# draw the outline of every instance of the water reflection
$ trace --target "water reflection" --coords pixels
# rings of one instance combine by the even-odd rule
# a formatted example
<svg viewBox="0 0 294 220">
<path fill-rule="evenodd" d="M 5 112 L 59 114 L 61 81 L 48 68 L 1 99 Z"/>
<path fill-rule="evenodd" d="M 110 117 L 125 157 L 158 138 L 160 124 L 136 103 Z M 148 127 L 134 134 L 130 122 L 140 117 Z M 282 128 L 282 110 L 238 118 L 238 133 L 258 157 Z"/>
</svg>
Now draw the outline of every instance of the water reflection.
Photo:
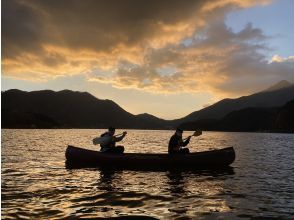
<svg viewBox="0 0 294 220">
<path fill-rule="evenodd" d="M 235 168 L 229 167 L 226 168 L 217 170 L 203 170 L 191 171 L 175 170 L 171 170 L 166 172 L 166 175 L 168 178 L 167 184 L 169 185 L 169 190 L 172 196 L 182 196 L 189 192 L 187 188 L 190 186 L 186 186 L 187 182 L 192 179 L 193 181 L 193 179 L 197 181 L 197 178 L 205 177 L 211 177 L 218 178 L 216 177 L 222 178 L 220 177 L 226 178 L 226 176 L 235 174 L 234 169 Z"/>
<path fill-rule="evenodd" d="M 211 170 L 201 171 L 193 171 L 174 170 L 158 172 L 144 171 L 128 171 L 109 169 L 111 170 L 99 169 L 91 170 L 92 174 L 100 177 L 88 195 L 82 194 L 72 200 L 73 206 L 78 212 L 87 213 L 87 216 L 97 216 L 97 212 L 101 213 L 98 216 L 110 216 L 125 213 L 144 215 L 149 213 L 151 216 L 161 218 L 174 218 L 186 216 L 192 216 L 196 213 L 206 213 L 207 216 L 213 213 L 224 212 L 230 210 L 229 206 L 223 194 L 228 189 L 224 189 L 224 182 L 227 178 L 231 178 L 235 173 L 233 167 L 228 169 L 212 171 Z"/>
<path fill-rule="evenodd" d="M 278 134 L 262 134 L 207 132 L 197 139 L 193 139 L 190 144 L 190 149 L 194 152 L 207 150 L 212 147 L 234 146 L 237 156 L 232 168 L 220 171 L 162 171 L 158 172 L 150 171 L 111 170 L 91 169 L 76 169 L 70 170 L 64 169 L 64 153 L 67 145 L 71 144 L 95 150 L 90 141 L 101 131 L 93 130 L 74 130 L 2 130 L 2 219 L 9 219 L 25 218 L 30 219 L 49 219 L 88 218 L 130 216 L 151 216 L 161 219 L 192 218 L 199 219 L 216 219 L 261 218 L 292 219 L 294 211 L 293 198 L 294 191 L 293 176 L 294 135 Z M 137 131 L 133 130 L 124 142 L 127 152 L 145 153 L 166 152 L 167 141 L 172 131 Z"/>
<path fill-rule="evenodd" d="M 169 180 L 167 183 L 169 184 L 169 189 L 172 196 L 176 196 L 180 194 L 181 195 L 185 194 L 185 182 L 181 171 L 168 171 L 166 174 Z"/>
<path fill-rule="evenodd" d="M 121 188 L 121 187 L 117 185 L 114 181 L 115 178 L 116 180 L 116 182 L 120 182 L 119 179 L 121 179 L 122 175 L 122 170 L 118 170 L 110 169 L 111 170 L 104 169 L 100 169 L 100 176 L 98 182 L 98 189 L 107 191 L 111 191 L 120 190 Z"/>
</svg>

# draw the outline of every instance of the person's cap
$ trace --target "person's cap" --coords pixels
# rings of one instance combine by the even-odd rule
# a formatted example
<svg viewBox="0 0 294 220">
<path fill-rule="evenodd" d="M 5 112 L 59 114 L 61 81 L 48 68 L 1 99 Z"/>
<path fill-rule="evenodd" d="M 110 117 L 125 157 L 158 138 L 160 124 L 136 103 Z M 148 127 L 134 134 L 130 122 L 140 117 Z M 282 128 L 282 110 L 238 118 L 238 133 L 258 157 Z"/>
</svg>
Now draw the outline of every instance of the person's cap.
<svg viewBox="0 0 294 220">
<path fill-rule="evenodd" d="M 179 128 L 177 128 L 176 131 L 177 132 L 183 133 L 183 129 Z"/>
<path fill-rule="evenodd" d="M 115 128 L 111 126 L 111 127 L 108 128 L 109 131 L 115 131 Z"/>
</svg>

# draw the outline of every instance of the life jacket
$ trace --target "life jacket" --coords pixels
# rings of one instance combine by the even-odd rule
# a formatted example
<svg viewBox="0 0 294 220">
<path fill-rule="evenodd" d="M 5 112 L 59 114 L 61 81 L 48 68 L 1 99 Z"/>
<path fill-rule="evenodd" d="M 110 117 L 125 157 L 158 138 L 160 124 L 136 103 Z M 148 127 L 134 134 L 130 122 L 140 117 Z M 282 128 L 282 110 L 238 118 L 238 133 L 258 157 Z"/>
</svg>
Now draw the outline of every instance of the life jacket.
<svg viewBox="0 0 294 220">
<path fill-rule="evenodd" d="M 108 134 L 108 132 L 106 132 L 102 134 L 101 133 L 100 137 L 103 137 Z"/>
<path fill-rule="evenodd" d="M 115 146 L 115 142 L 113 141 L 108 142 L 110 143 L 104 144 L 100 144 L 101 150 L 103 152 L 104 152 Z M 110 132 L 106 132 L 102 134 L 101 137 L 103 137 L 110 134 L 108 133 Z"/>
</svg>

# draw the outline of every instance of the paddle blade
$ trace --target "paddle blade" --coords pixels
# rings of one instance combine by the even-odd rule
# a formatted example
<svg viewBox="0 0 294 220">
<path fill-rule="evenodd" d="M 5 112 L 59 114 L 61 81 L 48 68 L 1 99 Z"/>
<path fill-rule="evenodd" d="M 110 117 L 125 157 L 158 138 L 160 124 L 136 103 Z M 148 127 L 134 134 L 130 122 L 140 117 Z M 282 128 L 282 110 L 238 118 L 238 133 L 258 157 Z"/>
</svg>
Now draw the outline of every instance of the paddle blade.
<svg viewBox="0 0 294 220">
<path fill-rule="evenodd" d="M 193 134 L 192 136 L 198 136 L 202 135 L 202 131 L 200 130 L 196 130 Z"/>
<path fill-rule="evenodd" d="M 96 145 L 101 144 L 105 144 L 110 141 L 111 137 L 107 136 L 108 137 L 97 137 L 93 139 L 93 144 Z"/>
</svg>

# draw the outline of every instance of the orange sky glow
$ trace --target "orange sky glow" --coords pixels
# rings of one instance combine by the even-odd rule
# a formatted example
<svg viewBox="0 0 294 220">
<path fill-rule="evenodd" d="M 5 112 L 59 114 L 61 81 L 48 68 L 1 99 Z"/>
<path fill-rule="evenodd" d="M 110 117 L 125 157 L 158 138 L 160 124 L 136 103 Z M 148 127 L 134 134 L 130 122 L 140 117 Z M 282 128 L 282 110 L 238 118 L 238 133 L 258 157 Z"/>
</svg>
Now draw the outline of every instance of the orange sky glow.
<svg viewBox="0 0 294 220">
<path fill-rule="evenodd" d="M 147 112 L 166 119 L 181 117 L 225 97 L 236 97 L 259 91 L 281 80 L 294 81 L 294 56 L 285 56 L 278 54 L 268 57 L 272 50 L 266 43 L 272 39 L 260 28 L 249 22 L 237 32 L 227 25 L 226 21 L 228 13 L 258 7 L 265 8 L 275 3 L 269 0 L 232 0 L 196 1 L 190 0 L 178 1 L 156 0 L 146 1 L 126 0 L 122 1 L 64 0 L 59 1 L 35 0 L 30 1 L 2 0 L 2 89 L 16 88 L 30 91 L 44 89 L 60 90 L 69 89 L 89 92 L 101 99 L 112 99 L 128 111 L 135 113 Z"/>
</svg>

